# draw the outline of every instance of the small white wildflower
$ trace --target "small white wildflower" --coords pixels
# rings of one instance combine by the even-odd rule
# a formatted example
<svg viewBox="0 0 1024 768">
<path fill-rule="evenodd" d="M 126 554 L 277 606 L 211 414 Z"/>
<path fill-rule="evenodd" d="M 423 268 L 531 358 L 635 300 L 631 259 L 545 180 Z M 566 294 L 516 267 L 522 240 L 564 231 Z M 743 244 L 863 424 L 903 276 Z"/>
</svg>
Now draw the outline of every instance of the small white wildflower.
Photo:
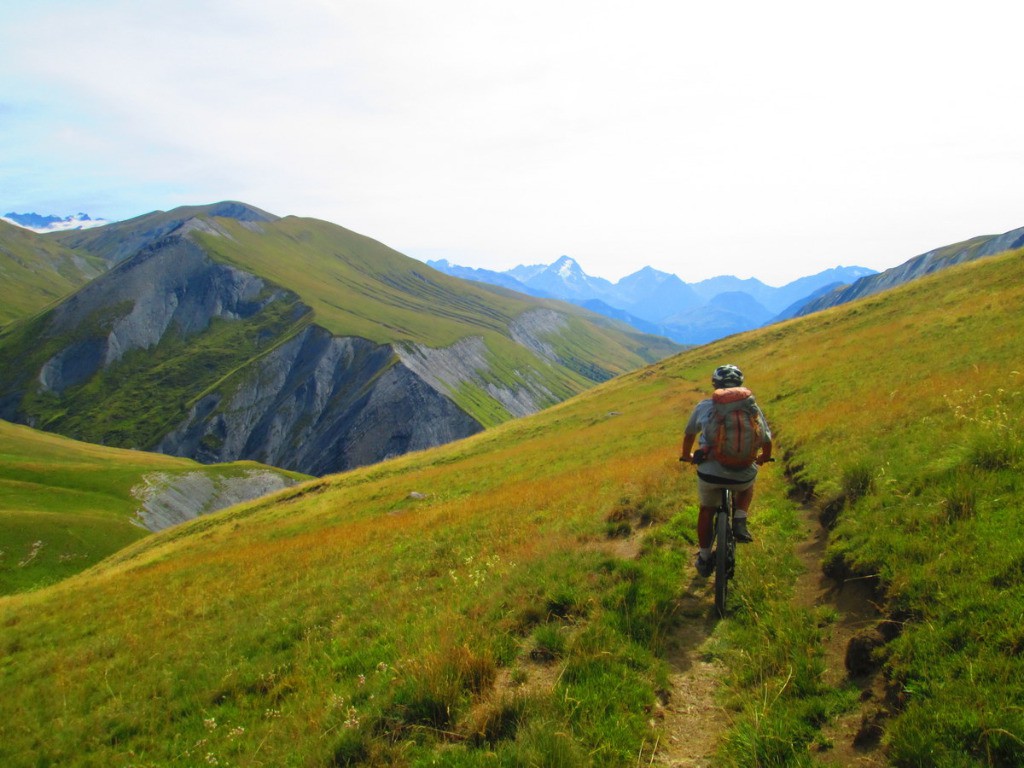
<svg viewBox="0 0 1024 768">
<path fill-rule="evenodd" d="M 388 670 L 388 665 L 383 661 L 378 664 L 376 669 L 378 673 L 386 673 Z"/>
<path fill-rule="evenodd" d="M 215 718 L 210 718 L 203 719 L 204 725 L 208 731 L 214 731 L 218 727 Z"/>
<path fill-rule="evenodd" d="M 232 739 L 237 738 L 245 734 L 245 728 L 241 726 L 235 726 L 229 733 L 229 738 Z"/>
<path fill-rule="evenodd" d="M 359 727 L 358 711 L 353 707 L 349 707 L 346 714 L 347 716 L 342 726 L 347 729 L 353 729 Z"/>
<path fill-rule="evenodd" d="M 206 764 L 215 766 L 219 764 L 219 763 L 216 757 L 213 753 L 207 753 L 205 760 Z"/>
</svg>

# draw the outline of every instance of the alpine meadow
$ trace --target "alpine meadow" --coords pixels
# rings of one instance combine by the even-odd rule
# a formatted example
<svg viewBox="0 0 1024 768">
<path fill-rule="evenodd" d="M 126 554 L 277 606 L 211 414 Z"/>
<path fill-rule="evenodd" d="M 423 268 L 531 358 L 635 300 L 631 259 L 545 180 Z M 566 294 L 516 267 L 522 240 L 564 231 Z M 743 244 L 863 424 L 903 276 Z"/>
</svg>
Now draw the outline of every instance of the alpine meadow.
<svg viewBox="0 0 1024 768">
<path fill-rule="evenodd" d="M 504 421 L 456 442 L 309 481 L 128 543 L 88 570 L 41 589 L 0 597 L 0 764 L 7 766 L 728 766 L 874 765 L 963 767 L 1024 765 L 1024 406 L 1024 249 L 959 266 L 845 305 L 691 349 L 604 382 L 530 416 Z M 756 541 L 741 549 L 726 619 L 715 618 L 711 583 L 694 575 L 696 496 L 694 470 L 678 461 L 683 425 L 692 406 L 708 393 L 710 372 L 723 362 L 739 365 L 772 426 L 779 463 L 762 468 L 751 525 Z M 4 551 L 0 569 L 15 569 L 25 552 Z M 821 556 L 806 557 L 808 542 L 828 534 Z M 247 235 L 232 224 L 234 238 L 215 241 L 225 251 Z M 833 586 L 809 596 L 807 587 L 825 576 Z M 63 469 L 41 467 L 37 483 Z"/>
</svg>

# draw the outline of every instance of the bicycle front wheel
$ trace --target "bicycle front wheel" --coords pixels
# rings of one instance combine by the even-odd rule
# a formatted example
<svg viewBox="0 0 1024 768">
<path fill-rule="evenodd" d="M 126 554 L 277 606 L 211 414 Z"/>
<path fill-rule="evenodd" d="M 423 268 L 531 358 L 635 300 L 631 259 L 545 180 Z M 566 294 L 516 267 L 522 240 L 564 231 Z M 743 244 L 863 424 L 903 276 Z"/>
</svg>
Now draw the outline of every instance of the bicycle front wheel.
<svg viewBox="0 0 1024 768">
<path fill-rule="evenodd" d="M 729 571 L 729 529 L 729 515 L 721 511 L 716 514 L 716 530 L 717 546 L 715 578 L 715 604 L 720 617 L 724 618 L 728 593 Z"/>
</svg>

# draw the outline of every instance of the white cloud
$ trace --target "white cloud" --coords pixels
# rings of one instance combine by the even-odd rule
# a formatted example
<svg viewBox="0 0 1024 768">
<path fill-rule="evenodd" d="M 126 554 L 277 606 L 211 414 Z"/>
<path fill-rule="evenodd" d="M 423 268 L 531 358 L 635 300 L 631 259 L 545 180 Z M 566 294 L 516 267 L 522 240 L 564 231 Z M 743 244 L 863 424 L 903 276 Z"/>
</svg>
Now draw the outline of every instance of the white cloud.
<svg viewBox="0 0 1024 768">
<path fill-rule="evenodd" d="M 113 218 L 232 197 L 277 213 L 317 216 L 360 231 L 408 253 L 500 268 L 572 255 L 590 273 L 615 279 L 647 263 L 691 280 L 728 270 L 776 283 L 841 263 L 886 267 L 939 244 L 1024 225 L 1014 181 L 1023 167 L 1015 59 L 1018 12 L 1003 3 L 758 3 L 581 2 L 495 4 L 456 0 L 243 2 L 239 0 L 72 3 L 43 0 L 9 13 L 0 34 L 3 91 L 9 108 L 0 113 L 0 140 L 19 156 L 0 162 L 10 206 L 68 199 L 71 208 Z M 89 210 L 95 201 L 107 201 L 109 210 Z"/>
</svg>

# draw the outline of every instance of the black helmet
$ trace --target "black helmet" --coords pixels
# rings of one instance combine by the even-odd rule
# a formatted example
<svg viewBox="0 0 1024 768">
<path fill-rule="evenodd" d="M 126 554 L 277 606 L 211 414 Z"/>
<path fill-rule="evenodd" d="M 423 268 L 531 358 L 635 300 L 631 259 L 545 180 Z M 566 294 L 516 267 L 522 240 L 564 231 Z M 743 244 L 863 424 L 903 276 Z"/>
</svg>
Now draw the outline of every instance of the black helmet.
<svg viewBox="0 0 1024 768">
<path fill-rule="evenodd" d="M 715 388 L 722 388 L 737 387 L 742 385 L 744 379 L 742 371 L 734 365 L 724 365 L 715 369 L 712 378 L 712 383 Z"/>
</svg>

